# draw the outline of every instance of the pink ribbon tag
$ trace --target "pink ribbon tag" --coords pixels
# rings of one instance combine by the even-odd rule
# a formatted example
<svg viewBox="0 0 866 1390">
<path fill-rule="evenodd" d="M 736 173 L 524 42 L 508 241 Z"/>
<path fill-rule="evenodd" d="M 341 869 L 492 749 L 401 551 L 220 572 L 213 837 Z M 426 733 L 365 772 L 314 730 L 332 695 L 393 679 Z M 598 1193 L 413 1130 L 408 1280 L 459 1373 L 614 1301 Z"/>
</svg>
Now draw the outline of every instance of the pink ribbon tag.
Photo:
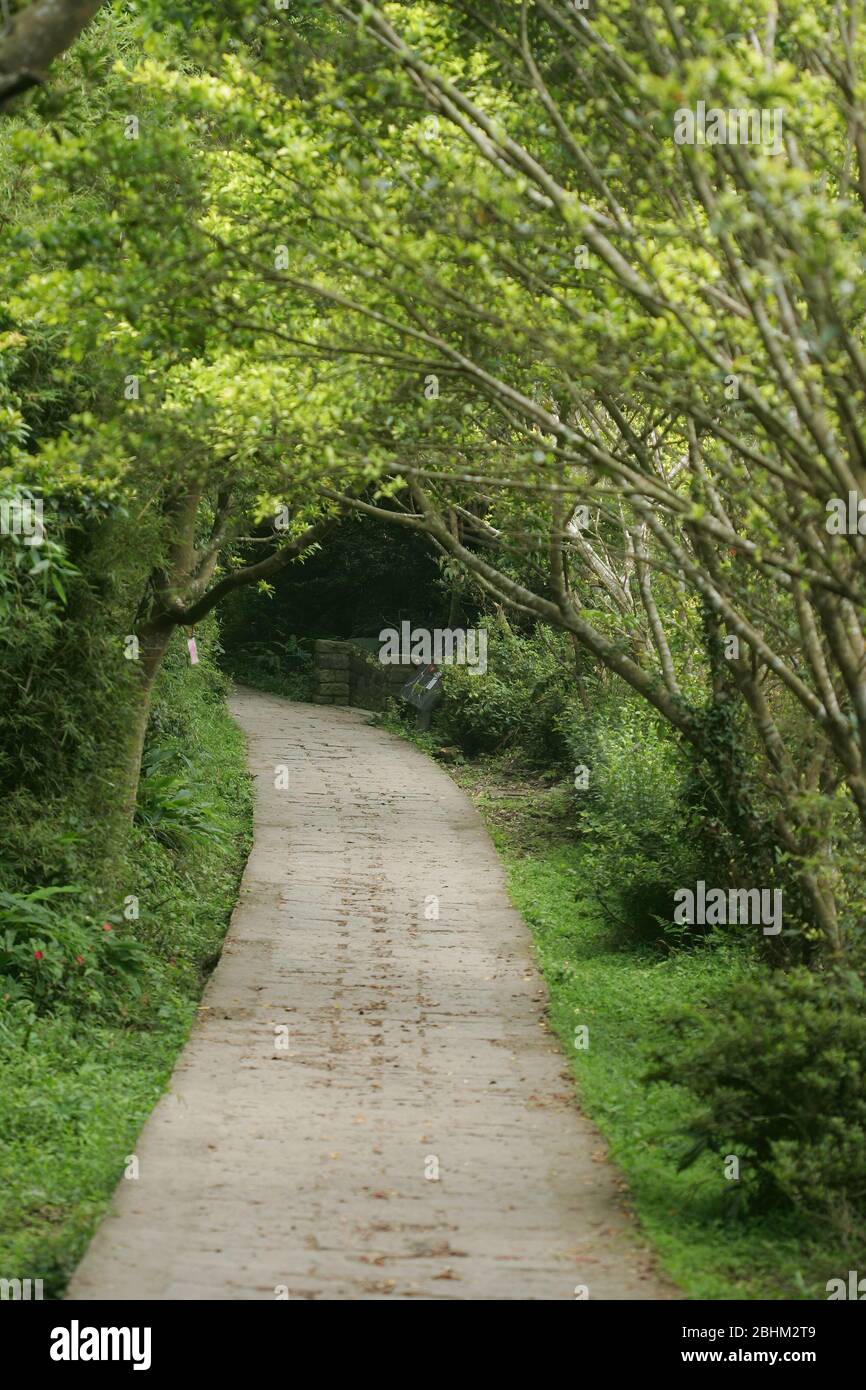
<svg viewBox="0 0 866 1390">
<path fill-rule="evenodd" d="M 196 641 L 194 637 L 190 637 L 187 641 L 188 648 L 190 656 L 190 660 L 193 665 L 198 663 L 198 658 Z"/>
</svg>

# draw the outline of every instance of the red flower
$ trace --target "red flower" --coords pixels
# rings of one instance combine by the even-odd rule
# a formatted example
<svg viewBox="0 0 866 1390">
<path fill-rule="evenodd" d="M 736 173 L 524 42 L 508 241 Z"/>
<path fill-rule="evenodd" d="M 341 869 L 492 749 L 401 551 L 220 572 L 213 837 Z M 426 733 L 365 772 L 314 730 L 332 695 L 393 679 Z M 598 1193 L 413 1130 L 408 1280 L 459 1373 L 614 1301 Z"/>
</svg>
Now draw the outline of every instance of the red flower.
<svg viewBox="0 0 866 1390">
<path fill-rule="evenodd" d="M 112 930 L 111 924 L 107 923 L 103 923 L 103 930 L 107 932 Z"/>
<path fill-rule="evenodd" d="M 43 959 L 43 952 L 37 949 L 34 953 L 34 957 L 37 961 Z"/>
<path fill-rule="evenodd" d="M 85 957 L 82 955 L 78 955 L 74 958 L 79 965 L 84 965 Z"/>
</svg>

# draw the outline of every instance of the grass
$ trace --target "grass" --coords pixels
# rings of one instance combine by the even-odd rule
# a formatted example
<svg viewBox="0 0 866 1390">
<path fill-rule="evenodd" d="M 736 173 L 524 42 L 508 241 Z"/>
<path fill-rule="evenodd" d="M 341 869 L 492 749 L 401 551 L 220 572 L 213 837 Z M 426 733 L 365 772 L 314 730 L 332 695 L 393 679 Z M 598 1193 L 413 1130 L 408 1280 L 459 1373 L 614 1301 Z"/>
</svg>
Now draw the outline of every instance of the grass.
<svg viewBox="0 0 866 1390">
<path fill-rule="evenodd" d="M 142 904 L 135 934 L 146 948 L 146 969 L 136 991 L 117 999 L 115 1015 L 101 1018 L 63 1011 L 29 1020 L 0 1012 L 0 1032 L 4 1053 L 4 1077 L 0 1103 L 0 1278 L 43 1279 L 45 1297 L 60 1297 L 135 1149 L 136 1135 L 162 1092 L 189 1031 L 203 985 L 218 956 L 250 844 L 252 812 L 243 738 L 221 701 L 203 684 L 183 694 L 196 787 L 206 796 L 221 833 L 197 832 L 194 845 L 170 845 L 142 826 L 135 829 L 122 876 L 123 892 L 134 891 Z"/>
<path fill-rule="evenodd" d="M 619 945 L 605 920 L 585 868 L 570 790 L 514 771 L 500 760 L 453 765 L 451 773 L 478 805 L 506 867 L 510 894 L 532 931 L 539 965 L 551 993 L 550 1021 L 570 1061 L 581 1106 L 607 1138 L 610 1155 L 628 1182 L 635 1213 L 667 1272 L 690 1299 L 826 1299 L 826 1281 L 864 1263 L 863 1239 L 816 1229 L 798 1216 L 724 1216 L 725 1179 L 709 1158 L 680 1173 L 676 1161 L 687 1145 L 680 1133 L 688 1116 L 688 1100 L 677 1087 L 646 1086 L 646 1051 L 665 1042 L 664 1017 L 676 1005 L 708 999 L 750 968 L 739 951 L 714 948 L 661 954 L 657 949 Z M 576 1047 L 581 1024 L 588 1029 L 588 1048 Z"/>
</svg>

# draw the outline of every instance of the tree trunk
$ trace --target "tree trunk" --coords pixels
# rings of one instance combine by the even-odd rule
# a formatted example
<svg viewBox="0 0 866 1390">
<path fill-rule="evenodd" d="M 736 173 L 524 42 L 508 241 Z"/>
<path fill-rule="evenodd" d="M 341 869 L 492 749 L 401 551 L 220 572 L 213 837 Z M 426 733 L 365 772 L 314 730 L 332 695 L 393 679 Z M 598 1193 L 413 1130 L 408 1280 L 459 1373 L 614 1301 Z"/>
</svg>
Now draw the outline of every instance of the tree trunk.
<svg viewBox="0 0 866 1390">
<path fill-rule="evenodd" d="M 17 94 L 44 81 L 51 62 L 70 47 L 100 7 L 102 0 L 36 0 L 30 6 L 14 15 L 5 34 L 0 39 L 0 111 Z"/>
<path fill-rule="evenodd" d="M 575 633 L 571 632 L 568 635 L 572 643 L 574 662 L 575 683 L 579 699 L 583 710 L 588 713 L 591 707 L 591 703 L 586 688 L 584 677 L 584 661 L 585 649 L 580 642 Z"/>
<path fill-rule="evenodd" d="M 145 741 L 150 716 L 153 687 L 174 630 L 174 623 L 169 619 L 161 619 L 148 624 L 139 635 L 141 663 L 137 695 L 132 724 L 128 733 L 121 768 L 122 821 L 130 825 L 134 817 Z"/>
</svg>

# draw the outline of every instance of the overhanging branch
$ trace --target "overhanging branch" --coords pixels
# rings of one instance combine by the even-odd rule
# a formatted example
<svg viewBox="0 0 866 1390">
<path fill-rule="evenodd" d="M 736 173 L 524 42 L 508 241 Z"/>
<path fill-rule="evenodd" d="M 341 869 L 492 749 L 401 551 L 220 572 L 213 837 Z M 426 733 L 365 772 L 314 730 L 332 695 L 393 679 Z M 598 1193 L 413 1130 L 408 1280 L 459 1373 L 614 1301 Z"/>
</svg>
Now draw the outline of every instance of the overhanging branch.
<svg viewBox="0 0 866 1390">
<path fill-rule="evenodd" d="M 13 16 L 8 32 L 0 40 L 0 112 L 18 94 L 45 81 L 50 64 L 70 47 L 101 6 L 103 0 L 36 0 L 32 5 Z"/>
</svg>

